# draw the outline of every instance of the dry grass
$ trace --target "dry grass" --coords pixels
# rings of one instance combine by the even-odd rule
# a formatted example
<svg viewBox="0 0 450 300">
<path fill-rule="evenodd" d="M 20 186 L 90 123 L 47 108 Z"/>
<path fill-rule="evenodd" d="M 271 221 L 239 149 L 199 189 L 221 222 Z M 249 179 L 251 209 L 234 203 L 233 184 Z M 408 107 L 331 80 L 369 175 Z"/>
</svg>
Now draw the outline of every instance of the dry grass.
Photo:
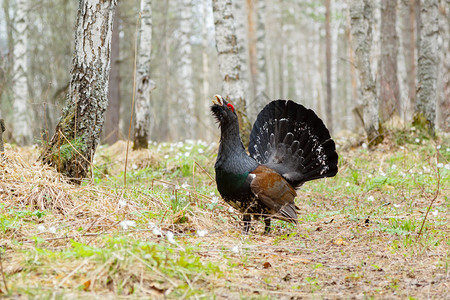
<svg viewBox="0 0 450 300">
<path fill-rule="evenodd" d="M 417 232 L 434 190 L 433 170 L 424 182 L 418 176 L 416 186 L 404 181 L 393 187 L 389 182 L 370 188 L 364 188 L 380 171 L 392 166 L 392 155 L 408 154 L 408 159 L 399 168 L 407 174 L 411 169 L 415 172 L 434 159 L 432 151 L 426 158 L 417 148 L 406 147 L 402 151 L 390 141 L 374 152 L 362 151 L 360 147 L 348 146 L 342 154 L 339 177 L 308 184 L 298 192 L 297 204 L 302 209 L 298 228 L 277 221 L 271 234 L 263 235 L 263 223 L 254 223 L 252 234 L 243 237 L 237 217 L 220 201 L 217 205 L 210 192 L 215 192 L 214 183 L 199 169 L 190 177 L 135 180 L 146 184 L 131 184 L 125 187 L 112 178 L 120 178 L 125 159 L 124 142 L 100 150 L 96 158 L 96 168 L 105 171 L 101 182 L 88 182 L 82 186 L 72 185 L 52 169 L 36 163 L 37 149 L 8 147 L 1 159 L 0 188 L 0 247 L 5 280 L 0 283 L 0 295 L 22 298 L 166 298 L 278 298 L 287 299 L 320 298 L 334 299 L 343 298 L 449 298 L 449 257 L 448 177 L 442 178 L 441 191 L 432 208 L 439 214 L 429 216 L 424 234 L 418 238 Z M 131 152 L 129 158 L 130 173 L 147 168 L 164 169 L 167 175 L 179 169 L 173 161 L 165 162 L 164 154 L 154 149 L 150 151 Z M 134 221 L 127 228 L 122 221 Z M 191 186 L 178 186 L 186 180 Z M 173 240 L 167 235 L 168 230 L 174 234 Z M 212 164 L 203 166 L 210 172 Z M 201 230 L 208 230 L 203 237 Z"/>
</svg>

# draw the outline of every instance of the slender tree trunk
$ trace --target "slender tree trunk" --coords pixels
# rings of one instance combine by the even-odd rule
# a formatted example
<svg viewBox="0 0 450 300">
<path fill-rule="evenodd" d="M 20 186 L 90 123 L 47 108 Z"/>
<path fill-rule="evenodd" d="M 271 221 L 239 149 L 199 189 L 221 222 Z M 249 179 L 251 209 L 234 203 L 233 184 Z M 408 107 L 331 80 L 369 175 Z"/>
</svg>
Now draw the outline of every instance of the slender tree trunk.
<svg viewBox="0 0 450 300">
<path fill-rule="evenodd" d="M 363 110 L 363 117 L 364 125 L 368 140 L 369 147 L 372 147 L 383 141 L 383 135 L 381 125 L 379 121 L 378 110 L 378 100 L 375 83 L 372 75 L 369 57 L 372 41 L 372 34 L 373 12 L 370 0 L 352 0 L 350 3 L 350 13 L 353 48 L 355 52 L 355 63 L 359 73 Z"/>
<path fill-rule="evenodd" d="M 162 58 L 162 66 L 161 71 L 163 80 L 161 89 L 162 99 L 169 99 L 169 52 L 170 48 L 169 46 L 167 28 L 168 28 L 169 8 L 169 0 L 164 0 L 163 8 L 163 12 L 164 16 L 162 26 L 162 38 L 161 36 L 162 43 L 161 48 L 163 49 Z M 160 104 L 160 109 L 158 127 L 158 132 L 157 136 L 159 140 L 166 141 L 169 137 L 169 130 L 170 132 L 169 122 L 165 121 L 169 119 L 168 101 L 162 101 Z"/>
<path fill-rule="evenodd" d="M 136 78 L 135 120 L 134 137 L 133 150 L 148 148 L 148 142 L 150 135 L 150 125 L 151 121 L 150 112 L 150 96 L 151 90 L 155 87 L 155 83 L 150 78 L 150 64 L 151 56 L 152 34 L 152 19 L 151 0 L 141 0 L 141 23 L 139 33 L 139 41 L 137 57 Z"/>
<path fill-rule="evenodd" d="M 255 90 L 256 94 L 256 107 L 258 108 L 264 105 L 266 101 L 267 95 L 267 86 L 266 63 L 266 34 L 265 30 L 266 14 L 266 0 L 257 0 L 257 17 L 256 40 L 256 47 L 257 67 L 256 86 Z"/>
<path fill-rule="evenodd" d="M 255 8 L 254 5 L 254 0 L 247 0 L 247 7 L 248 41 L 249 64 L 250 68 L 250 75 L 252 83 L 252 92 L 250 97 L 252 100 L 256 98 L 256 88 L 257 82 L 256 84 L 257 68 L 257 60 L 256 37 L 256 31 L 254 17 Z"/>
<path fill-rule="evenodd" d="M 434 136 L 436 113 L 436 93 L 437 67 L 439 59 L 437 47 L 438 27 L 438 0 L 423 0 L 421 3 L 421 21 L 420 28 L 418 61 L 417 74 L 418 78 L 417 97 L 415 105 L 413 124 L 426 128 L 429 133 Z"/>
<path fill-rule="evenodd" d="M 220 77 L 222 82 L 222 96 L 230 100 L 236 108 L 241 126 L 242 137 L 248 139 L 251 127 L 247 117 L 246 106 L 242 84 L 240 77 L 241 73 L 241 64 L 239 58 L 237 39 L 234 24 L 234 20 L 231 0 L 213 0 L 213 11 L 215 26 L 216 47 L 218 52 L 219 68 Z M 243 140 L 244 145 L 248 144 L 248 140 Z"/>
<path fill-rule="evenodd" d="M 119 62 L 120 58 L 120 42 L 119 11 L 117 6 L 114 20 L 111 45 L 111 57 L 110 80 L 108 95 L 108 107 L 106 111 L 105 128 L 104 132 L 105 143 L 111 145 L 118 141 L 120 133 L 120 83 L 121 79 L 120 74 L 120 66 Z"/>
<path fill-rule="evenodd" d="M 327 126 L 331 132 L 333 128 L 332 101 L 332 82 L 331 76 L 332 72 L 331 55 L 331 36 L 330 21 L 331 23 L 330 16 L 330 0 L 325 0 L 325 4 L 326 14 L 325 18 L 326 40 L 326 87 L 327 93 L 326 104 Z"/>
<path fill-rule="evenodd" d="M 51 141 L 44 148 L 40 158 L 43 162 L 56 167 L 61 172 L 70 178 L 75 183 L 81 183 L 81 180 L 89 174 L 89 168 L 101 135 L 107 104 L 107 99 L 110 65 L 110 58 L 113 18 L 116 0 L 80 0 L 77 19 L 72 74 L 69 93 L 67 97 L 66 105 Z"/>
<path fill-rule="evenodd" d="M 207 53 L 208 47 L 208 35 L 207 24 L 208 6 L 209 0 L 203 0 L 202 5 L 202 15 L 203 19 L 202 28 L 202 101 L 204 104 L 204 115 L 206 122 L 207 126 L 212 125 L 209 116 L 209 110 L 210 102 L 205 100 L 211 96 L 209 90 L 209 79 L 210 75 L 209 66 L 208 51 Z M 208 132 L 201 137 L 204 139 L 209 141 L 209 132 Z M 208 117 L 206 116 L 208 113 Z"/>
<path fill-rule="evenodd" d="M 178 100 L 179 102 L 179 107 L 184 108 L 179 112 L 182 114 L 181 131 L 183 134 L 184 138 L 195 138 L 195 121 L 193 117 L 195 96 L 193 85 L 192 50 L 190 40 L 192 33 L 192 0 L 182 0 L 180 27 L 180 64 L 181 64 L 179 73 L 181 86 L 180 89 L 181 93 Z"/>
<path fill-rule="evenodd" d="M 400 115 L 400 92 L 399 88 L 397 64 L 398 48 L 398 38 L 396 30 L 396 14 L 397 0 L 382 0 L 381 15 L 381 46 L 380 69 L 380 113 L 382 121 L 387 121 L 394 115 Z"/>
<path fill-rule="evenodd" d="M 29 2 L 26 0 L 18 0 L 17 5 L 15 19 L 15 23 L 16 33 L 14 47 L 14 74 L 13 93 L 14 97 L 13 110 L 14 117 L 13 126 L 13 135 L 17 144 L 22 145 L 26 145 L 32 142 L 33 135 L 31 121 L 31 107 L 29 104 L 29 95 L 27 75 L 27 34 L 28 20 L 27 15 Z"/>
</svg>

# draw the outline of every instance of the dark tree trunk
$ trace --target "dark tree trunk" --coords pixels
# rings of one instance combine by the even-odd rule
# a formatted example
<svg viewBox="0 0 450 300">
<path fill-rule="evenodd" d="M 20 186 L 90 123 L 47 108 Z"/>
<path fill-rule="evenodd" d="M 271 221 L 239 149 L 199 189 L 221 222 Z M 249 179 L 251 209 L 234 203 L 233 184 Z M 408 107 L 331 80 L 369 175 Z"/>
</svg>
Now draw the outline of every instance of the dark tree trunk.
<svg viewBox="0 0 450 300">
<path fill-rule="evenodd" d="M 102 129 L 108 100 L 107 96 L 110 66 L 111 39 L 114 11 L 117 0 L 80 0 L 79 4 L 76 28 L 75 45 L 73 60 L 73 66 L 69 92 L 67 96 L 66 103 L 54 135 L 48 144 L 44 146 L 40 159 L 45 163 L 55 167 L 75 183 L 81 183 L 82 179 L 88 176 L 91 163 L 97 146 L 99 142 Z"/>
<path fill-rule="evenodd" d="M 400 115 L 400 92 L 397 73 L 398 38 L 396 30 L 396 14 L 397 0 L 382 0 L 381 15 L 381 45 L 380 72 L 380 116 L 383 121 L 387 121 L 393 115 Z"/>
</svg>

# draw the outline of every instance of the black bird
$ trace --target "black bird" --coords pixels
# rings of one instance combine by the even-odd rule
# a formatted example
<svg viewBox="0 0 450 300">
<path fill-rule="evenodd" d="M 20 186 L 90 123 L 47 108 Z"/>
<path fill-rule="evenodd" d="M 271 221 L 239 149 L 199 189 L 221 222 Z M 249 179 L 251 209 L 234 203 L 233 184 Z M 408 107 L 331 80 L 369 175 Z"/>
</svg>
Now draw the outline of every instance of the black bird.
<svg viewBox="0 0 450 300">
<path fill-rule="evenodd" d="M 290 100 L 275 100 L 266 105 L 259 114 L 255 122 L 250 136 L 249 151 L 250 155 L 247 154 L 240 137 L 238 119 L 234 107 L 220 96 L 216 95 L 211 110 L 218 122 L 221 130 L 221 136 L 217 160 L 215 166 L 217 188 L 223 199 L 234 208 L 243 213 L 244 233 L 248 233 L 252 214 L 256 220 L 261 216 L 265 223 L 265 233 L 269 232 L 272 218 L 297 223 L 297 208 L 294 202 L 296 195 L 295 190 L 307 181 L 336 175 L 338 170 L 337 164 L 338 160 L 335 144 L 321 119 L 311 110 Z"/>
</svg>

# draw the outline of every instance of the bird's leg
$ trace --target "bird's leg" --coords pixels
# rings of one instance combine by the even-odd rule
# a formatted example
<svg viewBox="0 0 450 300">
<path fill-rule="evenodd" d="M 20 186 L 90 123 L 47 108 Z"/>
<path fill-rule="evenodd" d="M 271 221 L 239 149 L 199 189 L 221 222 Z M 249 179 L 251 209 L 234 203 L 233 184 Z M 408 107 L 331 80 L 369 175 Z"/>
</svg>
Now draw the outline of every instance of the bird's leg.
<svg viewBox="0 0 450 300">
<path fill-rule="evenodd" d="M 244 214 L 243 217 L 243 224 L 244 222 L 243 232 L 244 234 L 248 234 L 251 221 L 251 215 L 249 214 Z"/>
<path fill-rule="evenodd" d="M 271 218 L 266 216 L 263 216 L 264 221 L 265 225 L 264 233 L 267 234 L 270 232 L 271 228 Z"/>
</svg>

